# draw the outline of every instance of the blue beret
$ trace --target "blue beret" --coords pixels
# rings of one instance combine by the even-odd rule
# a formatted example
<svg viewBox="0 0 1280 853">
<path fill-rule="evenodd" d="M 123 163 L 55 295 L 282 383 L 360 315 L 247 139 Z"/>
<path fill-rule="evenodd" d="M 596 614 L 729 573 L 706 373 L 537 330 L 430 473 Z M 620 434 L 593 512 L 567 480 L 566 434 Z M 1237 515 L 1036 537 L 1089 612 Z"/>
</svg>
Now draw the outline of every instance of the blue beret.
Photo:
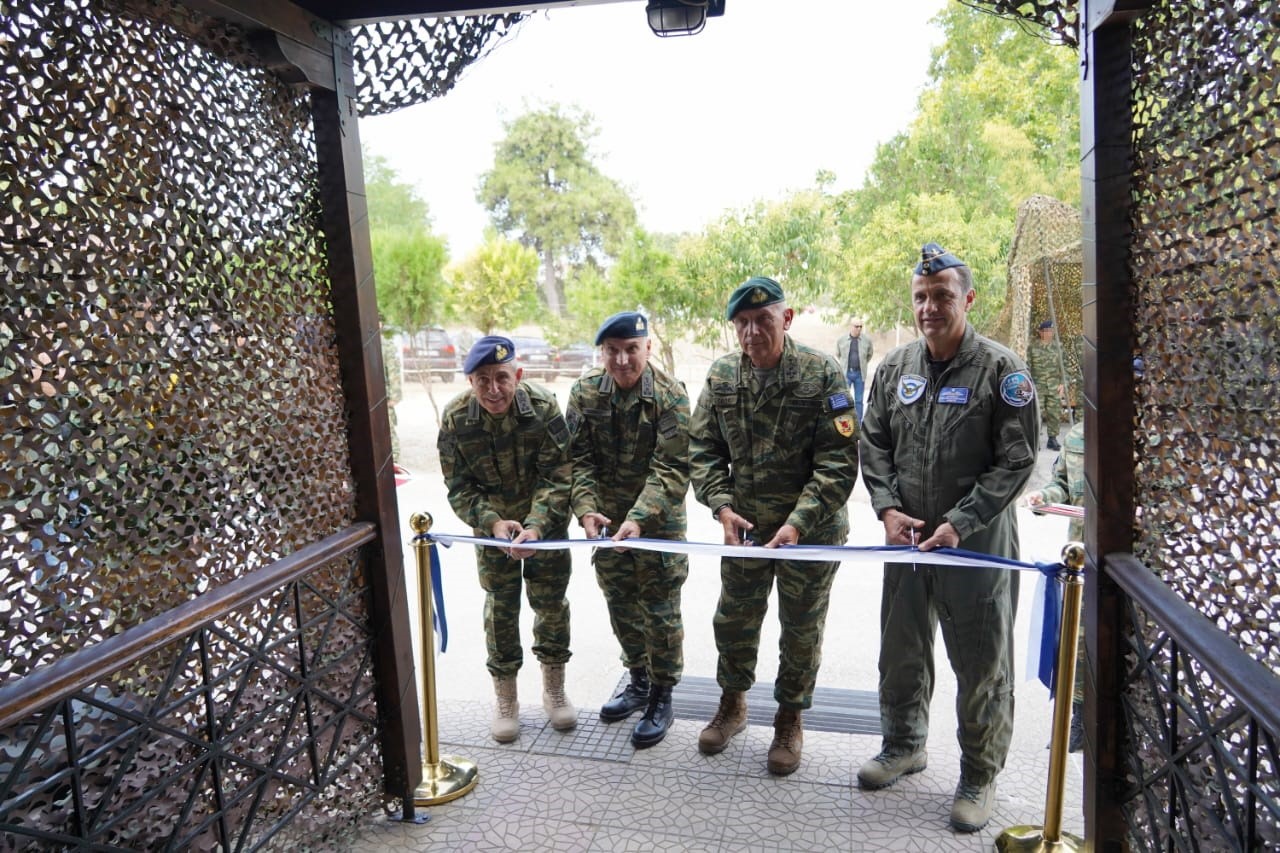
<svg viewBox="0 0 1280 853">
<path fill-rule="evenodd" d="M 632 338 L 647 337 L 649 332 L 647 319 L 640 312 L 619 312 L 606 319 L 599 329 L 595 338 L 595 344 L 599 345 L 607 338 Z"/>
<path fill-rule="evenodd" d="M 964 262 L 936 243 L 926 243 L 921 250 L 921 259 L 914 271 L 916 275 L 927 276 L 935 275 L 949 268 L 967 266 Z"/>
<path fill-rule="evenodd" d="M 1039 324 L 1038 329 L 1041 330 L 1049 329 L 1053 328 L 1053 324 L 1052 320 L 1046 319 Z"/>
<path fill-rule="evenodd" d="M 728 302 L 726 314 L 730 320 L 742 310 L 758 308 L 784 301 L 785 297 L 781 285 L 776 281 L 767 277 L 753 277 L 738 286 L 732 294 Z"/>
<path fill-rule="evenodd" d="M 515 357 L 515 348 L 513 342 L 508 338 L 500 336 L 486 336 L 477 340 L 469 350 L 463 366 L 463 374 L 470 375 L 481 366 L 491 364 L 503 364 L 513 361 Z"/>
</svg>

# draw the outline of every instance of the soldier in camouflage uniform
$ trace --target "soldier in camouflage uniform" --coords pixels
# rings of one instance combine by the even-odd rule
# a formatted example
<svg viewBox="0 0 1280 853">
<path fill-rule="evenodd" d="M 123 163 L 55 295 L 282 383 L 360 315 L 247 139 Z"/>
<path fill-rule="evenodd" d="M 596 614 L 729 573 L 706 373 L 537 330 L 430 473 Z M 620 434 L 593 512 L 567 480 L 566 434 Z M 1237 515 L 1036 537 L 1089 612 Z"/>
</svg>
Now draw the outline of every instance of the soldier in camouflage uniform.
<svg viewBox="0 0 1280 853">
<path fill-rule="evenodd" d="M 1029 344 L 1027 356 L 1027 364 L 1038 393 L 1041 417 L 1048 436 L 1046 448 L 1050 450 L 1060 450 L 1058 439 L 1062 416 L 1062 399 L 1066 389 L 1062 387 L 1063 354 L 1060 342 L 1056 340 L 1052 320 L 1044 320 L 1038 327 L 1038 339 Z"/>
<path fill-rule="evenodd" d="M 1033 509 L 1044 504 L 1056 503 L 1083 506 L 1085 482 L 1084 477 L 1084 424 L 1082 420 L 1071 427 L 1064 436 L 1062 451 L 1055 463 L 1052 480 L 1039 490 L 1028 493 L 1025 499 L 1025 504 Z M 1070 730 L 1069 752 L 1080 752 L 1083 745 L 1084 660 L 1083 631 L 1082 625 L 1077 644 L 1077 664 L 1073 695 L 1073 711 Z M 1073 541 L 1083 541 L 1083 519 L 1072 518 L 1068 530 L 1068 540 Z"/>
<path fill-rule="evenodd" d="M 594 369 L 573 385 L 566 415 L 572 437 L 573 478 L 570 506 L 589 539 L 609 534 L 618 541 L 639 536 L 683 540 L 686 534 L 685 497 L 689 482 L 688 441 L 689 401 L 683 385 L 648 362 L 651 348 L 647 318 L 637 312 L 622 312 L 605 320 L 594 339 L 602 351 L 603 369 Z M 688 556 L 641 550 L 599 549 L 592 555 L 598 580 L 608 607 L 612 627 L 622 649 L 622 661 L 630 670 L 630 684 L 601 708 L 600 718 L 607 722 L 621 721 L 640 708 L 646 709 L 632 733 L 632 744 L 641 749 L 662 742 L 673 720 L 672 688 L 679 682 L 683 669 L 681 591 L 688 574 Z"/>
<path fill-rule="evenodd" d="M 522 579 L 533 614 L 534 653 L 543 666 L 543 703 L 555 730 L 567 730 L 576 726 L 576 711 L 564 693 L 564 666 L 570 655 L 570 615 L 566 592 L 572 564 L 567 550 L 539 551 L 518 547 L 522 542 L 566 538 L 570 481 L 569 432 L 554 395 L 548 389 L 522 382 L 511 340 L 489 335 L 475 342 L 463 367 L 472 388 L 452 400 L 444 410 L 438 441 L 439 456 L 451 507 L 478 535 L 512 541 L 510 548 L 477 547 L 480 583 L 486 592 L 484 612 L 488 669 L 493 677 L 498 701 L 491 733 L 497 742 L 511 742 L 519 733 L 516 681 L 522 662 L 519 620 Z"/>
<path fill-rule="evenodd" d="M 794 317 L 776 280 L 752 277 L 735 290 L 726 309 L 743 351 L 719 358 L 711 366 L 690 426 L 691 478 L 697 500 L 711 508 L 723 528 L 725 544 L 740 544 L 748 538 L 769 548 L 795 544 L 844 544 L 849 530 L 845 506 L 856 480 L 858 459 L 857 421 L 843 370 L 829 355 L 796 343 L 786 333 Z M 838 563 L 726 558 L 721 563 L 722 589 L 713 623 L 718 653 L 717 679 L 723 691 L 717 713 L 698 738 L 703 754 L 718 754 L 747 723 L 745 693 L 754 682 L 759 638 L 770 592 L 776 579 L 781 630 L 779 669 L 773 692 L 778 705 L 767 766 L 773 774 L 786 775 L 799 767 L 803 735 L 801 712 L 812 705 L 830 589 Z"/>
<path fill-rule="evenodd" d="M 394 339 L 383 334 L 381 338 L 386 391 L 387 409 L 391 436 L 393 461 L 400 461 L 400 446 L 398 437 L 396 407 L 402 398 L 402 372 L 400 359 Z"/>
<path fill-rule="evenodd" d="M 924 246 L 911 283 L 912 305 L 921 338 L 891 351 L 877 369 L 862 427 L 862 468 L 874 511 L 884 525 L 887 545 L 911 545 L 919 538 L 920 551 L 952 546 L 1012 558 L 1018 557 L 1016 499 L 1033 471 L 1039 423 L 1034 388 L 1024 362 L 1008 349 L 977 334 L 966 319 L 975 297 L 969 268 L 952 254 L 932 242 Z M 881 752 L 861 766 L 857 775 L 862 788 L 884 788 L 904 775 L 925 770 L 930 701 L 934 685 L 934 640 L 939 624 L 956 680 L 961 772 L 949 821 L 960 832 L 975 832 L 988 822 L 995 804 L 996 778 L 1007 756 L 1014 721 L 1013 632 L 1018 573 L 1001 568 L 967 568 L 892 563 L 885 566 L 882 599 L 879 691 L 883 742 Z"/>
</svg>

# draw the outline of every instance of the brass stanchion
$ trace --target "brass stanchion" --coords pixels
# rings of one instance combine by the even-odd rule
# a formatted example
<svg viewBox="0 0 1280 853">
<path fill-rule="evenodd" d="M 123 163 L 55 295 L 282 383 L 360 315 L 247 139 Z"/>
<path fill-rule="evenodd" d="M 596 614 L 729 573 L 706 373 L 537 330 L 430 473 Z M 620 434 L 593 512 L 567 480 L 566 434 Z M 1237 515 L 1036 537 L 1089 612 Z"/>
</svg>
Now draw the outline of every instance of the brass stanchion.
<svg viewBox="0 0 1280 853">
<path fill-rule="evenodd" d="M 996 839 L 995 849 L 1001 853 L 1028 853 L 1032 851 L 1080 851 L 1085 849 L 1085 841 L 1077 836 L 1062 831 L 1063 804 L 1066 778 L 1070 717 L 1075 676 L 1077 638 L 1080 620 L 1085 550 L 1081 543 L 1071 542 L 1061 552 L 1066 571 L 1063 577 L 1064 591 L 1057 663 L 1057 672 L 1044 826 L 1023 825 L 1008 828 Z"/>
<path fill-rule="evenodd" d="M 434 520 L 428 513 L 414 513 L 410 519 L 418 575 L 422 647 L 422 667 L 424 739 L 424 759 L 422 767 L 422 783 L 414 790 L 414 803 L 418 806 L 438 805 L 462 797 L 474 788 L 478 780 L 478 769 L 474 762 L 454 756 L 441 756 L 439 750 L 435 671 L 434 667 L 435 651 L 429 549 L 437 546 L 428 534 Z"/>
</svg>

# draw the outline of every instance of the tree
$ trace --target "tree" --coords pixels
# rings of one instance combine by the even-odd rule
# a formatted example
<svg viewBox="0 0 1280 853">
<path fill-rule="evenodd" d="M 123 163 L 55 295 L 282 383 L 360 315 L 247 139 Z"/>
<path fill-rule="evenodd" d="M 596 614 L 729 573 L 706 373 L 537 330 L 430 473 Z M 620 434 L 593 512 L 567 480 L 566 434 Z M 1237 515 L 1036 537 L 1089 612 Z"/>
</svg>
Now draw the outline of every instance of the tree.
<svg viewBox="0 0 1280 853">
<path fill-rule="evenodd" d="M 469 323 L 487 334 L 498 328 L 510 328 L 536 315 L 538 308 L 536 290 L 539 257 L 533 250 L 491 232 L 486 235 L 485 242 L 460 263 L 445 272 L 454 288 L 458 311 Z"/>
<path fill-rule="evenodd" d="M 588 146 L 595 133 L 589 114 L 564 112 L 557 104 L 545 109 L 527 113 L 504 125 L 505 137 L 496 147 L 494 167 L 481 176 L 476 199 L 488 210 L 495 229 L 536 251 L 542 266 L 541 295 L 553 316 L 564 314 L 564 276 L 570 268 L 592 258 L 600 262 L 610 255 L 636 221 L 634 204 L 621 185 L 599 172 Z"/>
<path fill-rule="evenodd" d="M 379 310 L 386 322 L 413 334 L 428 326 L 441 324 L 449 315 L 449 288 L 441 273 L 448 261 L 447 244 L 431 232 L 428 206 L 411 185 L 404 183 L 382 157 L 367 156 L 366 192 L 369 210 L 370 234 Z"/>
<path fill-rule="evenodd" d="M 913 258 L 922 243 L 936 240 L 955 252 L 971 266 L 980 294 L 970 318 L 981 329 L 998 316 L 1007 287 L 1005 263 L 1019 204 L 1032 193 L 1044 193 L 1074 204 L 1079 198 L 1077 58 L 1073 51 L 1031 36 L 1015 22 L 952 3 L 937 18 L 947 38 L 934 53 L 930 83 L 920 98 L 918 114 L 907 131 L 880 146 L 862 187 L 834 200 L 848 285 L 833 292 L 833 303 L 846 314 L 866 314 L 876 326 L 910 322 L 907 292 Z"/>
</svg>

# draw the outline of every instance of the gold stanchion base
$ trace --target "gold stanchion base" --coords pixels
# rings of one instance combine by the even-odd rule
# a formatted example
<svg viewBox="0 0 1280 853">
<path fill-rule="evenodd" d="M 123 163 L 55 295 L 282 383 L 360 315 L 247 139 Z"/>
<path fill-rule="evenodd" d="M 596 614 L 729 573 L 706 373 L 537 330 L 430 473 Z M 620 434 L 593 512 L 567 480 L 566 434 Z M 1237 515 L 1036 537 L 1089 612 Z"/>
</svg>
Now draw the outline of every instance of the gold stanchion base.
<svg viewBox="0 0 1280 853">
<path fill-rule="evenodd" d="M 418 806 L 430 806 L 445 803 L 461 797 L 470 792 L 478 783 L 478 770 L 476 764 L 466 759 L 453 756 L 442 756 L 438 764 L 434 766 L 423 764 L 423 782 L 414 790 L 414 803 Z"/>
<path fill-rule="evenodd" d="M 1084 840 L 1072 834 L 1063 832 L 1059 841 L 1045 841 L 1043 827 L 1026 825 L 1011 827 L 1005 830 L 997 838 L 994 845 L 997 853 L 1065 853 L 1065 851 L 1082 851 L 1086 849 Z"/>
</svg>

